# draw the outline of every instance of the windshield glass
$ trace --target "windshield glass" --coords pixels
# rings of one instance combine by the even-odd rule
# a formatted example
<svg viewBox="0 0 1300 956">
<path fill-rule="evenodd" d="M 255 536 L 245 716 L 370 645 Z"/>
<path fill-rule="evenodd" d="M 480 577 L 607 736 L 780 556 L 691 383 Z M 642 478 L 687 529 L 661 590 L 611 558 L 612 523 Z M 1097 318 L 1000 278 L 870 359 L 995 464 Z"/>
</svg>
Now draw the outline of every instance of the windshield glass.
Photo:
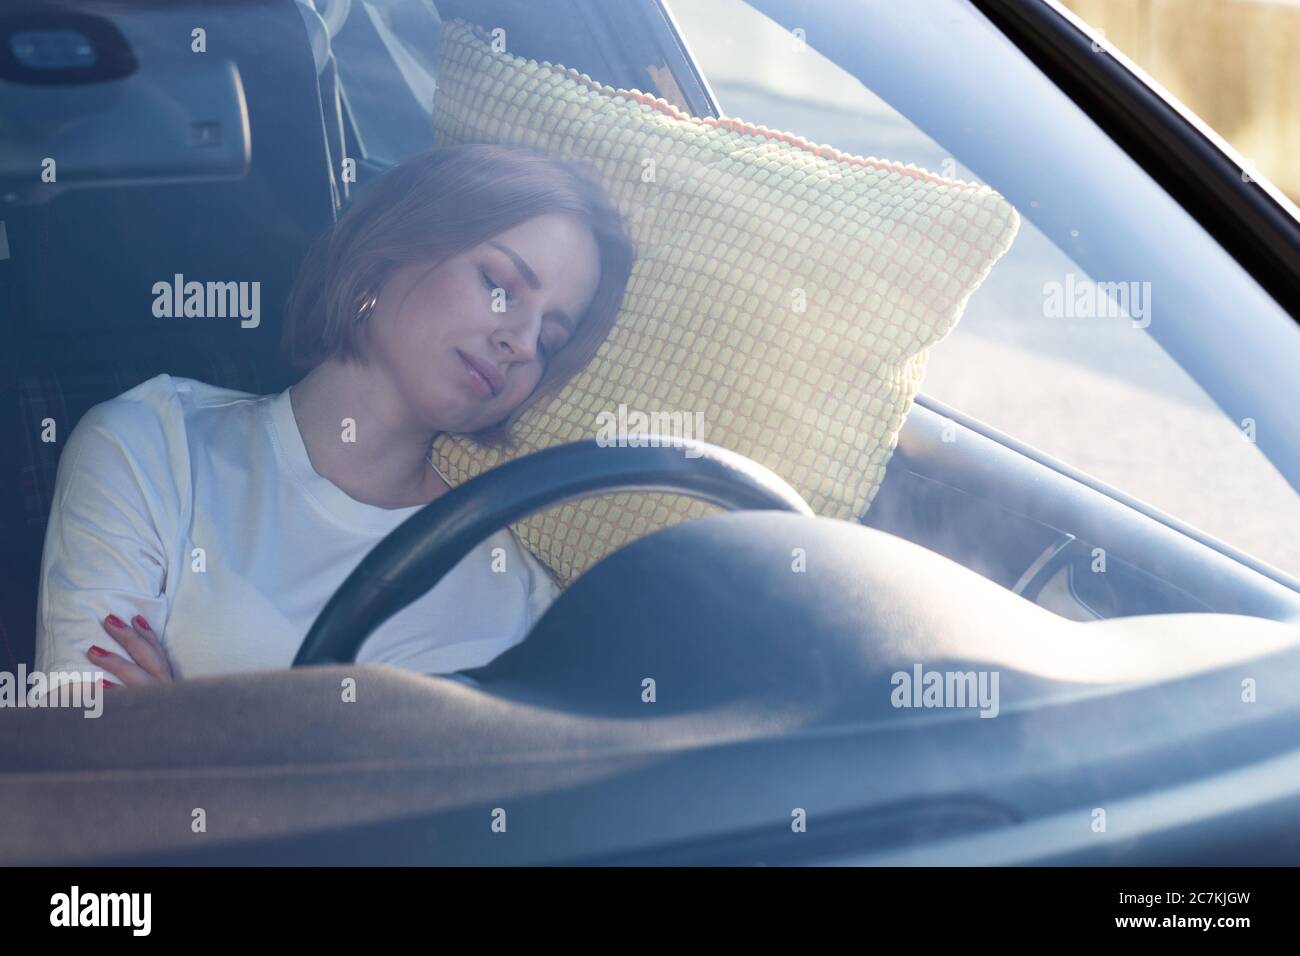
<svg viewBox="0 0 1300 956">
<path fill-rule="evenodd" d="M 893 27 L 887 4 L 846 2 L 821 5 L 819 23 L 793 18 L 778 24 L 755 6 L 780 14 L 796 5 L 694 0 L 670 5 L 722 112 L 857 153 L 908 162 L 957 178 L 990 184 L 1016 203 L 1023 224 L 1014 244 L 974 295 L 951 337 L 931 351 L 922 392 L 1296 576 L 1300 574 L 1300 497 L 1263 449 L 1281 461 L 1294 460 L 1296 431 L 1285 415 L 1300 404 L 1296 377 L 1276 370 L 1300 367 L 1300 329 L 1193 220 L 992 28 L 962 3 L 930 2 L 928 20 L 945 24 L 939 33 L 916 30 L 918 11 L 909 13 L 913 46 L 906 56 L 881 27 Z M 823 53 L 825 46 L 887 77 L 893 105 Z M 1054 136 L 1075 143 L 1063 166 L 1043 168 L 1063 159 L 1047 147 Z M 876 34 L 871 47 L 851 45 L 856 30 Z M 1106 210 L 1105 234 L 1100 234 L 1089 208 Z M 944 51 L 954 42 L 966 45 L 963 58 Z M 936 98 L 962 101 L 962 108 L 936 106 Z M 1267 377 L 1266 389 L 1242 388 Z M 1267 402 L 1245 396 L 1271 391 Z"/>
<path fill-rule="evenodd" d="M 10 316 L 16 459 L 11 490 L 15 658 L 80 667 L 108 617 L 166 622 L 183 677 L 291 663 L 331 597 L 372 549 L 419 509 L 501 465 L 562 444 L 673 428 L 756 462 L 790 484 L 818 516 L 863 524 L 924 547 L 1059 615 L 1078 621 L 1186 612 L 1300 617 L 1299 328 L 1277 302 L 1152 178 L 965 0 L 692 0 L 557 4 L 518 0 L 357 0 L 215 6 L 211 26 L 195 27 L 175 8 L 129 5 L 114 13 L 103 51 L 114 97 L 93 83 L 4 84 L 23 152 L 0 155 L 6 209 L 0 223 L 1 296 Z M 561 594 L 614 550 L 716 505 L 639 488 L 553 503 L 495 530 L 359 656 L 431 674 L 473 669 L 523 641 Z M 50 37 L 22 51 L 34 63 L 64 55 Z M 177 57 L 170 30 L 182 28 L 194 56 Z"/>
<path fill-rule="evenodd" d="M 1188 168 L 1145 170 L 1027 57 L 965 0 L 251 0 L 198 3 L 42 3 L 40 22 L 0 11 L 0 360 L 9 372 L 0 624 L 0 780 L 9 785 L 0 863 L 434 864 L 1177 863 L 1210 846 L 1214 859 L 1275 863 L 1297 847 L 1270 830 L 1300 799 L 1295 747 L 1300 660 L 1300 329 L 1278 300 L 1160 185 Z"/>
</svg>

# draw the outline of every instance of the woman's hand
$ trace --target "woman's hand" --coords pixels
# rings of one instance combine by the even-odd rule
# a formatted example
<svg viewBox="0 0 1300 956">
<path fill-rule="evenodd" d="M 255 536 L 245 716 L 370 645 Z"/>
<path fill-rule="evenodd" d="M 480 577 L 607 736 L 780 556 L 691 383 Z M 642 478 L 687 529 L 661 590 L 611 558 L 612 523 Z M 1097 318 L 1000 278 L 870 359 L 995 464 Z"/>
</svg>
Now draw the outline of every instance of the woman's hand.
<svg viewBox="0 0 1300 956">
<path fill-rule="evenodd" d="M 129 626 L 115 615 L 110 614 L 101 622 L 106 632 L 118 642 L 130 655 L 129 659 L 95 645 L 85 654 L 93 663 L 117 677 L 124 686 L 140 686 L 174 681 L 173 672 L 159 638 L 143 616 L 136 615 Z M 119 686 L 107 681 L 101 681 L 107 687 Z"/>
</svg>

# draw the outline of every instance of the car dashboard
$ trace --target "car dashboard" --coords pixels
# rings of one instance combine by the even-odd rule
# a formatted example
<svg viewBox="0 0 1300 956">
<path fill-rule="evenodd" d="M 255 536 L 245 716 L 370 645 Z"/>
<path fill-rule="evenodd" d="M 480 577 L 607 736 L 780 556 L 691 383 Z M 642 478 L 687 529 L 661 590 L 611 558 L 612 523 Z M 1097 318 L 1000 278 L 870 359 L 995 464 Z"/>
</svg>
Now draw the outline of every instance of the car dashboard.
<svg viewBox="0 0 1300 956">
<path fill-rule="evenodd" d="M 910 410 L 877 496 L 860 522 L 924 546 L 975 571 L 1064 618 L 1081 621 L 1154 614 L 1211 612 L 1255 616 L 1281 621 L 1300 621 L 1300 586 L 1284 574 L 979 423 L 922 394 Z"/>
</svg>

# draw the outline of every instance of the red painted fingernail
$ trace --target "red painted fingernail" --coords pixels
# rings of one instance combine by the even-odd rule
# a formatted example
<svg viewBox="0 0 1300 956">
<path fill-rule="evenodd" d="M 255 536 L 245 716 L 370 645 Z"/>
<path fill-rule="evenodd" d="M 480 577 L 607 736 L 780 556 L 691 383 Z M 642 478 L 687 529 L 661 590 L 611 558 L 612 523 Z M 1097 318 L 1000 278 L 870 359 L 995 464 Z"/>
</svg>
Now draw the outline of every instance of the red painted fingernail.
<svg viewBox="0 0 1300 956">
<path fill-rule="evenodd" d="M 99 681 L 99 685 L 105 689 L 114 688 L 119 686 L 115 684 L 107 681 L 101 678 Z"/>
<path fill-rule="evenodd" d="M 106 619 L 109 624 L 116 627 L 125 627 L 126 625 L 123 621 L 114 614 L 109 614 Z"/>
<path fill-rule="evenodd" d="M 108 656 L 109 652 L 96 645 L 92 645 L 89 652 L 97 656 Z"/>
<path fill-rule="evenodd" d="M 134 625 L 147 631 L 151 630 L 150 626 L 145 618 L 141 615 L 137 614 L 132 620 Z"/>
</svg>

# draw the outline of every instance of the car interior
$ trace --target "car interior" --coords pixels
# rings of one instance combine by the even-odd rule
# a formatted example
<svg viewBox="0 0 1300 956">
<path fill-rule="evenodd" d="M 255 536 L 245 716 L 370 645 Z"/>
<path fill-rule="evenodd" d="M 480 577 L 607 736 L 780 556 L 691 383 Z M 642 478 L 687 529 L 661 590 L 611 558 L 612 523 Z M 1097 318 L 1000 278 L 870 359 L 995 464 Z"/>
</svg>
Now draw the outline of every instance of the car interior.
<svg viewBox="0 0 1300 956">
<path fill-rule="evenodd" d="M 379 860 L 415 860 L 435 848 L 402 826 L 420 814 L 447 813 L 438 851 L 480 860 L 565 859 L 566 834 L 559 829 L 502 850 L 479 838 L 453 836 L 458 803 L 491 791 L 508 756 L 557 742 L 584 756 L 554 760 L 545 771 L 569 781 L 563 797 L 601 809 L 616 785 L 620 809 L 583 861 L 626 858 L 615 832 L 642 832 L 661 863 L 743 858 L 791 860 L 923 835 L 961 835 L 1067 805 L 1071 788 L 1098 777 L 1125 746 L 1077 720 L 1095 681 L 1160 680 L 1286 646 L 1279 623 L 1300 620 L 1300 592 L 1286 576 L 922 394 L 916 399 L 859 537 L 828 521 L 809 533 L 840 558 L 836 573 L 795 594 L 783 590 L 749 543 L 765 533 L 784 543 L 797 515 L 738 513 L 676 527 L 614 554 L 568 590 L 525 642 L 471 677 L 494 692 L 488 704 L 464 686 L 423 698 L 414 675 L 367 673 L 366 685 L 391 696 L 390 711 L 331 739 L 329 711 L 265 698 L 267 674 L 231 692 L 250 735 L 199 727 L 218 706 L 218 687 L 198 688 L 190 736 L 154 738 L 148 760 L 184 762 L 187 751 L 253 766 L 283 758 L 284 747 L 250 729 L 273 720 L 321 767 L 353 756 L 364 728 L 368 759 L 428 757 L 420 767 L 376 766 L 344 783 L 310 778 L 342 803 L 365 792 L 374 801 L 346 818 L 352 830 L 328 852 L 317 839 L 345 818 L 314 811 L 279 829 L 302 792 L 268 787 L 246 813 L 262 815 L 278 861 L 321 861 L 350 847 Z M 115 100 L 78 85 L 0 86 L 0 111 L 22 148 L 0 163 L 0 311 L 6 318 L 4 441 L 17 450 L 4 469 L 0 668 L 32 667 L 39 566 L 61 443 L 43 438 L 50 422 L 65 437 L 87 409 L 163 371 L 264 395 L 296 380 L 279 355 L 282 306 L 309 242 L 336 218 L 349 195 L 407 152 L 424 149 L 419 108 L 380 93 L 413 68 L 391 34 L 434 35 L 438 23 L 420 11 L 505 29 L 515 54 L 565 64 L 613 86 L 649 90 L 695 113 L 712 109 L 707 87 L 656 5 L 510 0 L 373 4 L 359 17 L 349 2 L 258 2 L 201 6 L 206 52 L 200 71 L 174 38 L 192 36 L 195 9 L 183 4 L 20 6 L 4 14 L 6 30 L 35 25 L 93 30 L 135 67 Z M 1067 702 L 1051 719 L 1054 741 L 1042 744 L 1043 727 L 1013 713 L 1001 732 L 1034 737 L 1047 766 L 1031 768 L 1023 751 L 981 763 L 972 756 L 979 721 L 902 731 L 862 761 L 839 761 L 831 725 L 884 719 L 854 689 L 900 656 L 899 646 L 868 648 L 860 638 L 894 620 L 915 622 L 913 643 L 945 661 L 1000 654 L 1030 696 Z M 804 783 L 834 770 L 841 793 L 870 789 L 891 812 L 860 815 L 848 796 L 823 808 L 836 825 L 792 855 L 776 856 L 757 836 L 764 815 L 796 798 L 753 776 L 758 737 L 774 731 L 763 760 L 791 760 Z M 174 272 L 199 278 L 239 276 L 262 282 L 262 321 L 252 330 L 230 323 L 159 325 L 141 291 Z M 634 651 L 657 634 L 680 646 L 682 699 L 664 708 L 650 737 L 604 689 L 650 665 Z M 702 806 L 694 824 L 650 820 L 655 776 L 671 771 L 703 802 L 710 787 L 752 785 L 750 804 L 729 807 L 732 835 L 717 843 L 690 843 L 715 817 Z M 1211 716 L 1192 705 L 1178 729 L 1149 727 L 1149 744 L 1167 746 L 1170 779 L 1203 762 Z M 1066 646 L 1157 648 L 1173 641 L 1187 653 L 1146 671 L 1128 654 L 1107 674 L 1076 680 Z M 592 633 L 609 614 L 616 594 L 631 624 L 616 642 L 627 654 L 605 675 L 591 652 Z M 678 567 L 681 553 L 725 568 L 734 585 L 721 602 Z M 249 845 L 153 854 L 149 860 L 246 862 L 273 851 Z M 1217 647 L 1211 618 L 1161 624 L 1169 613 L 1253 617 L 1231 648 Z M 1108 726 L 1141 729 L 1154 697 L 1108 704 Z M 955 772 L 987 797 L 952 801 L 938 784 L 941 754 Z M 399 727 L 436 721 L 448 728 L 413 755 Z M 86 740 L 51 758 L 64 768 L 102 764 Z M 59 157 L 57 185 L 17 178 L 52 153 Z M 141 819 L 101 852 L 130 863 L 129 840 L 149 830 Z M 842 635 L 810 655 L 791 651 L 790 634 Z M 455 728 L 488 727 L 475 758 L 455 745 Z M 548 808 L 528 768 L 513 768 L 510 785 Z M 1138 785 L 1120 768 L 1105 779 L 1117 799 Z M 301 686 L 336 687 L 340 671 L 324 666 Z M 842 636 L 844 601 L 858 610 L 858 638 Z M 193 146 L 180 153 L 162 146 L 161 123 Z M 461 769 L 431 805 L 428 793 L 451 765 Z M 245 800 L 254 773 L 222 785 Z M 152 91 L 166 87 L 173 110 L 155 111 Z M 1194 702 L 1208 685 L 1190 681 L 1178 700 Z M 760 619 L 743 596 L 767 593 Z M 687 745 L 725 742 L 735 750 L 691 751 Z M 337 175 L 346 159 L 356 160 L 356 182 Z M 418 785 L 419 798 L 400 796 L 395 782 Z M 1108 619 L 1146 617 L 1127 632 Z M 647 577 L 658 583 L 640 592 L 626 582 Z M 1263 709 L 1249 720 L 1280 720 L 1279 711 Z M 1225 735 L 1215 748 L 1251 749 Z M 1103 552 L 1107 574 L 1087 573 Z M 5 60 L 0 80 L 23 68 Z M 659 752 L 633 754 L 651 738 Z M 113 757 L 130 763 L 134 743 Z M 567 724 L 559 711 L 591 719 Z"/>
<path fill-rule="evenodd" d="M 357 159 L 357 189 L 387 164 L 367 155 L 354 113 L 379 85 L 361 84 L 351 93 L 331 41 L 352 57 L 399 69 L 372 22 L 330 3 L 323 18 L 307 5 L 267 4 L 212 10 L 204 18 L 211 57 L 196 78 L 191 59 L 178 58 L 169 37 L 192 18 L 185 11 L 127 7 L 102 23 L 139 64 L 125 95 L 108 110 L 80 87 L 46 87 L 20 109 L 34 153 L 41 151 L 40 102 L 57 96 L 59 112 L 97 113 L 97 122 L 65 152 L 59 188 L 10 193 L 5 225 L 10 252 L 3 289 L 9 328 L 7 428 L 18 454 L 6 477 L 15 493 L 3 496 L 8 515 L 1 636 L 5 663 L 31 662 L 37 573 L 61 443 L 41 439 L 47 420 L 66 435 L 88 408 L 164 371 L 260 394 L 286 387 L 294 378 L 278 355 L 280 311 L 305 247 L 337 214 L 351 185 L 335 173 L 344 157 Z M 1289 620 L 1300 612 L 1300 594 L 1224 546 L 1210 547 L 1173 519 L 1154 516 L 1124 496 L 921 395 L 906 421 L 880 493 L 861 521 L 930 548 L 1067 618 L 1081 620 L 1184 611 L 1215 611 Z M 571 4 L 563 18 L 522 3 L 441 2 L 436 12 L 506 29 L 518 54 L 568 64 L 611 85 L 644 88 L 670 77 L 671 86 L 654 89 L 698 110 L 705 101 L 698 77 L 661 19 L 656 24 L 647 7 Z M 263 283 L 263 317 L 257 329 L 187 323 L 161 329 L 133 292 L 175 272 L 196 276 L 249 275 Z M 189 113 L 166 117 L 196 136 L 209 116 L 245 118 L 249 126 L 221 119 L 218 147 L 169 156 L 149 146 L 151 139 L 169 142 L 148 110 L 149 90 L 159 84 L 181 95 Z M 1106 552 L 1107 575 L 1084 574 L 1098 547 Z M 332 6 L 336 32 L 345 18 L 349 29 L 338 39 L 328 33 Z M 132 131 L 130 137 L 104 136 L 115 129 Z M 436 32 L 436 22 L 408 26 Z"/>
</svg>

